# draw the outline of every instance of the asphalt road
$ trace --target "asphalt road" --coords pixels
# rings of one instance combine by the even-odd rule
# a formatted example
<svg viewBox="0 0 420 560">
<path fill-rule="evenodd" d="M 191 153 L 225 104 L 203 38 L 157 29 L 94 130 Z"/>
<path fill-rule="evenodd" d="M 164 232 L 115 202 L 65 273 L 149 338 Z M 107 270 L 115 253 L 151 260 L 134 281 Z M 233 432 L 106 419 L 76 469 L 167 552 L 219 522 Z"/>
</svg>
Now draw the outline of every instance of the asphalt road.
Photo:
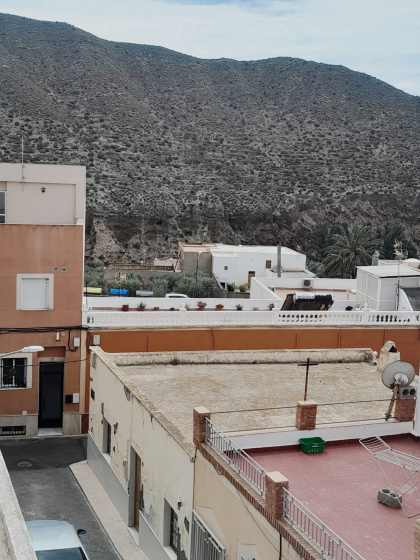
<svg viewBox="0 0 420 560">
<path fill-rule="evenodd" d="M 9 471 L 25 520 L 46 519 L 64 520 L 73 524 L 76 529 L 83 528 L 88 532 L 80 538 L 91 560 L 120 560 L 120 557 L 96 517 L 69 468 L 69 465 L 86 459 L 86 437 L 51 437 L 38 439 L 4 440 L 0 441 L 0 448 Z"/>
</svg>

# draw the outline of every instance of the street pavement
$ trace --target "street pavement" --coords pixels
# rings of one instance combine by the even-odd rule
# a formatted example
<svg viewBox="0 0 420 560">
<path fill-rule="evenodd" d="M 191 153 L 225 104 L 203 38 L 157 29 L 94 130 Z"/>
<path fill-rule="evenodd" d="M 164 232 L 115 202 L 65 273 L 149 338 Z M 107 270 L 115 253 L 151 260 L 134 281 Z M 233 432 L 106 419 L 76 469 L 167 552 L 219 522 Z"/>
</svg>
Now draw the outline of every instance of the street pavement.
<svg viewBox="0 0 420 560">
<path fill-rule="evenodd" d="M 9 471 L 12 482 L 24 516 L 25 520 L 46 519 L 64 520 L 73 524 L 76 529 L 83 528 L 88 532 L 80 538 L 91 560 L 120 560 L 120 557 L 87 501 L 68 465 L 86 460 L 86 437 L 57 437 L 5 440 L 0 440 L 0 448 Z"/>
</svg>

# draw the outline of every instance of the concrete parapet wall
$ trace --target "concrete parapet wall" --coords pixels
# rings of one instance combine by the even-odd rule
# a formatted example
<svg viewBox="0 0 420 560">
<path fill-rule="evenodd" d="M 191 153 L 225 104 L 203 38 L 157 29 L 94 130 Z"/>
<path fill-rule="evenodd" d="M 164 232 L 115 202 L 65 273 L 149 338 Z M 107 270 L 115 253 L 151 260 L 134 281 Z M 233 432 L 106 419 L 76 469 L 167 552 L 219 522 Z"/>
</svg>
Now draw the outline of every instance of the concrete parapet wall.
<svg viewBox="0 0 420 560">
<path fill-rule="evenodd" d="M 308 358 L 319 363 L 351 363 L 365 362 L 372 363 L 374 359 L 373 350 L 366 348 L 356 349 L 322 349 L 300 350 L 239 350 L 234 352 L 228 351 L 192 352 L 150 352 L 146 354 L 118 354 L 118 365 L 136 365 L 171 364 L 175 359 L 178 364 L 235 363 L 298 363 L 304 361 Z"/>
<path fill-rule="evenodd" d="M 33 548 L 31 539 L 22 514 L 16 495 L 11 482 L 10 477 L 2 456 L 0 452 L 0 558 L 12 560 L 36 560 L 36 556 Z"/>
</svg>

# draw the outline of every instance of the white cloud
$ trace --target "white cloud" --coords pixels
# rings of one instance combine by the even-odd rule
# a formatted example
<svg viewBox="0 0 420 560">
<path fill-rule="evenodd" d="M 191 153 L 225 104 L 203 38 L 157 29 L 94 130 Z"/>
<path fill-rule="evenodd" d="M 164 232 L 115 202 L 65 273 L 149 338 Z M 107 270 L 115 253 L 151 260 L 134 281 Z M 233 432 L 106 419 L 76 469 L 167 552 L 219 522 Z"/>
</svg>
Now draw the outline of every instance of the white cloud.
<svg viewBox="0 0 420 560">
<path fill-rule="evenodd" d="M 420 45 L 417 34 L 420 27 L 420 2 L 409 0 L 338 0 L 249 0 L 243 1 L 191 0 L 122 0 L 111 2 L 107 0 L 75 0 L 71 3 L 45 0 L 34 3 L 29 0 L 0 0 L 0 11 L 55 21 L 65 21 L 103 38 L 111 40 L 157 45 L 202 58 L 234 58 L 242 60 L 284 56 L 298 57 L 321 62 L 339 64 L 370 74 L 410 93 L 420 95 L 420 77 L 419 73 Z"/>
</svg>

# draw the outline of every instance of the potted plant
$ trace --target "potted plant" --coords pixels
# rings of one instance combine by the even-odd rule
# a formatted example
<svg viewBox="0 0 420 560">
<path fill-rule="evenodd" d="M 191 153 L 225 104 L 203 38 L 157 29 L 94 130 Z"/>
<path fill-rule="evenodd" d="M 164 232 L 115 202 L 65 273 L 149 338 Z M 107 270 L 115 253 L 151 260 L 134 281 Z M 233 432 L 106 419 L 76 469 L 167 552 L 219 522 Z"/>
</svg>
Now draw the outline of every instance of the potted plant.
<svg viewBox="0 0 420 560">
<path fill-rule="evenodd" d="M 186 303 L 185 306 L 186 310 L 189 310 L 191 305 L 188 303 Z"/>
<path fill-rule="evenodd" d="M 138 305 L 137 307 L 138 311 L 144 311 L 146 307 L 146 305 L 142 300 Z"/>
<path fill-rule="evenodd" d="M 237 310 L 240 311 L 244 308 L 243 307 L 241 304 L 237 304 L 236 307 Z"/>
<path fill-rule="evenodd" d="M 224 307 L 224 305 L 220 303 L 215 306 L 216 308 L 216 310 L 221 311 Z"/>
<path fill-rule="evenodd" d="M 241 284 L 243 285 L 239 285 L 238 288 L 240 292 L 241 293 L 245 293 L 247 291 L 248 285 L 249 284 Z"/>
<path fill-rule="evenodd" d="M 123 304 L 121 308 L 121 310 L 126 312 L 129 311 L 129 304 Z"/>
<path fill-rule="evenodd" d="M 207 303 L 200 300 L 200 301 L 197 302 L 197 306 L 200 311 L 204 310 L 207 305 Z"/>
<path fill-rule="evenodd" d="M 259 310 L 259 308 L 257 307 L 253 307 L 254 312 L 255 311 Z"/>
<path fill-rule="evenodd" d="M 158 306 L 156 306 L 152 309 L 155 311 L 159 311 L 160 309 L 160 307 Z"/>
<path fill-rule="evenodd" d="M 275 306 L 274 303 L 270 303 L 268 306 L 269 311 L 270 310 L 273 310 Z"/>
</svg>

